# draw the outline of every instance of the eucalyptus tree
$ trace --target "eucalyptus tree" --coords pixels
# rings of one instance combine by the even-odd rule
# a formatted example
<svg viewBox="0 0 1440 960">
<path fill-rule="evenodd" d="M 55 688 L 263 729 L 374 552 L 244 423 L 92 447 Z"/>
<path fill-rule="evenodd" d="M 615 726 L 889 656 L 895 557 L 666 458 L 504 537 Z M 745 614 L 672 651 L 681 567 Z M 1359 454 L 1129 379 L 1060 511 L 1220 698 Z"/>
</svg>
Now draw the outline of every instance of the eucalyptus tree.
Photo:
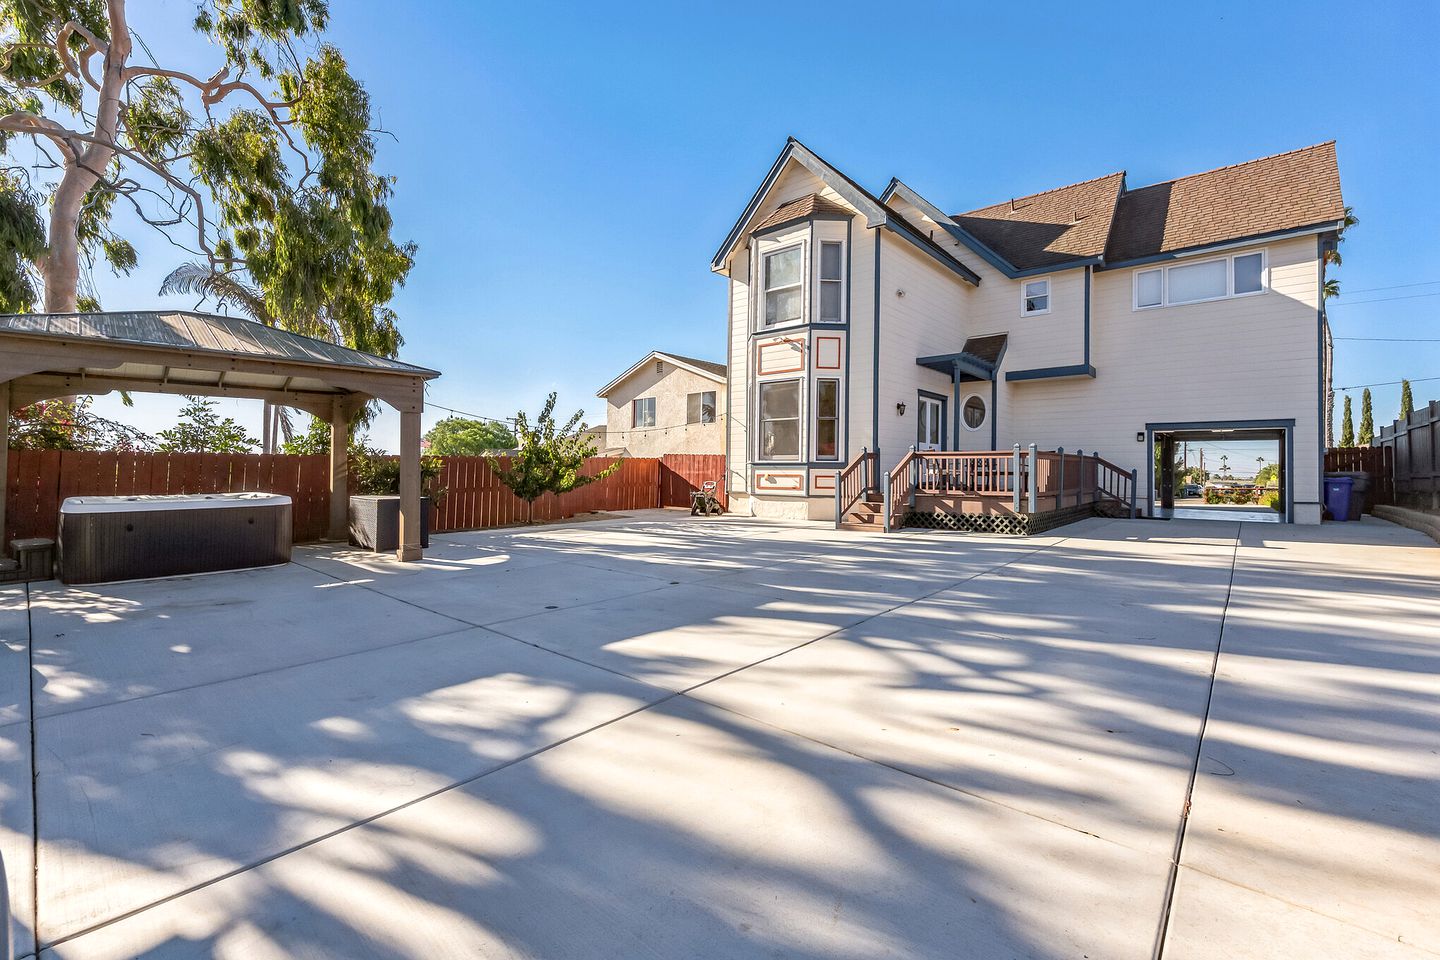
<svg viewBox="0 0 1440 960">
<path fill-rule="evenodd" d="M 415 247 L 392 238 L 392 179 L 374 171 L 376 144 L 368 96 L 337 48 L 322 39 L 329 17 L 327 0 L 256 3 L 251 0 L 199 0 L 192 28 L 215 49 L 215 70 L 206 76 L 176 68 L 182 51 L 150 48 L 132 31 L 127 0 L 0 0 L 0 145 L 6 157 L 0 176 L 0 296 L 9 308 L 69 312 L 98 302 L 85 277 L 99 260 L 121 273 L 136 267 L 136 249 L 114 224 L 117 201 L 216 275 L 248 278 L 279 326 L 392 357 L 402 342 L 389 300 L 412 266 Z M 34 161 L 20 156 L 19 140 L 34 144 Z"/>
</svg>

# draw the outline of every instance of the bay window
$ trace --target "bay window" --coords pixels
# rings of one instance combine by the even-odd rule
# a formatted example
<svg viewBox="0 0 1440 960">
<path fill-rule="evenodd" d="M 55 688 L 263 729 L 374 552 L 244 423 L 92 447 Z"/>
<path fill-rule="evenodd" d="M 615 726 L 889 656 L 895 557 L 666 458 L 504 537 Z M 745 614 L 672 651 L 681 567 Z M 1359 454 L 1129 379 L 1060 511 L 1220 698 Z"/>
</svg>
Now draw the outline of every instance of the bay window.
<svg viewBox="0 0 1440 960">
<path fill-rule="evenodd" d="M 761 383 L 759 387 L 759 443 L 758 458 L 762 461 L 798 461 L 800 457 L 800 380 L 786 380 Z"/>
</svg>

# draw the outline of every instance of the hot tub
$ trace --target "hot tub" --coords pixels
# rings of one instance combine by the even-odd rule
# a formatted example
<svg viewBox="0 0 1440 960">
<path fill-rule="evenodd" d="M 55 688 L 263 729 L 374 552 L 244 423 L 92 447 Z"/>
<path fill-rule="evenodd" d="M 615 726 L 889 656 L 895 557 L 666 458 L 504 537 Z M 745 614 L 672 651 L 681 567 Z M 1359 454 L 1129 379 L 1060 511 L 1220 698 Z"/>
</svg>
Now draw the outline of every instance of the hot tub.
<svg viewBox="0 0 1440 960">
<path fill-rule="evenodd" d="M 85 584 L 191 574 L 282 564 L 290 560 L 292 533 L 292 505 L 289 496 L 264 493 L 75 497 L 66 499 L 60 507 L 59 565 L 61 581 L 70 584 Z"/>
</svg>

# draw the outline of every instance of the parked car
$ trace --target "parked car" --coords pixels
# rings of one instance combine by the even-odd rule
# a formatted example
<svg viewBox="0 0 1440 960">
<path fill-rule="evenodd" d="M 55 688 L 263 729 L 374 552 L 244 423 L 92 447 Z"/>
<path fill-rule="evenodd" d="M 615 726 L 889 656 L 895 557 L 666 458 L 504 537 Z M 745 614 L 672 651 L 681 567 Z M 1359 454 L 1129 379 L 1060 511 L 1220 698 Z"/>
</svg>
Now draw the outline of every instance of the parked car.
<svg viewBox="0 0 1440 960">
<path fill-rule="evenodd" d="M 1203 488 L 1200 484 L 1190 483 L 1184 485 L 1182 489 L 1182 497 L 1187 498 L 1196 498 L 1201 496 L 1203 492 Z"/>
</svg>

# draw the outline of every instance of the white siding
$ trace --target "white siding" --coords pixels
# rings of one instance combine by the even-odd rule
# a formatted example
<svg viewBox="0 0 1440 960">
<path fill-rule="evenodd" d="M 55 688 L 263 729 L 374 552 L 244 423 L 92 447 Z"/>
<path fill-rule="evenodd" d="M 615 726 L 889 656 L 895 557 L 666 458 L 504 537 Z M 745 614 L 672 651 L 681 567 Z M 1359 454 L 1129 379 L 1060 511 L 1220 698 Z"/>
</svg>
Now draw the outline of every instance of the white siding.
<svg viewBox="0 0 1440 960">
<path fill-rule="evenodd" d="M 1268 244 L 1270 290 L 1257 296 L 1137 311 L 1132 309 L 1132 270 L 1107 271 L 1095 274 L 1092 316 L 1092 359 L 1098 377 L 1000 384 L 1007 399 L 1000 423 L 1001 447 L 1014 442 L 1097 452 L 1123 467 L 1138 469 L 1143 491 L 1150 452 L 1134 438 L 1148 423 L 1295 419 L 1294 459 L 1289 468 L 1297 520 L 1314 523 L 1319 517 L 1319 375 L 1317 347 L 1318 271 L 1316 239 L 1307 237 Z"/>
</svg>

